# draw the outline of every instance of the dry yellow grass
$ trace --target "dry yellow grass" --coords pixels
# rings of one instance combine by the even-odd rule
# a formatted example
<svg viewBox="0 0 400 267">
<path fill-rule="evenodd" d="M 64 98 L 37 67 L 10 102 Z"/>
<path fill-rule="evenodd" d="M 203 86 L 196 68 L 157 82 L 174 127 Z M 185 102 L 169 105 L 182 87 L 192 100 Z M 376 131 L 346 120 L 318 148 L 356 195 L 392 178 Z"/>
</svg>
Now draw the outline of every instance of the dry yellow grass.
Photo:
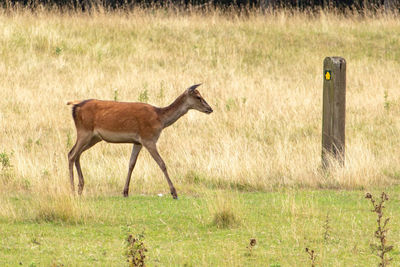
<svg viewBox="0 0 400 267">
<path fill-rule="evenodd" d="M 162 106 L 169 104 L 188 86 L 202 81 L 200 91 L 216 112 L 209 116 L 193 111 L 163 132 L 158 145 L 178 192 L 192 192 L 205 187 L 224 187 L 254 190 L 270 190 L 278 186 L 302 186 L 320 188 L 355 188 L 397 183 L 399 179 L 400 82 L 398 78 L 399 62 L 400 23 L 398 19 L 382 16 L 373 18 L 345 17 L 324 14 L 311 18 L 300 14 L 290 15 L 284 12 L 265 16 L 255 13 L 247 17 L 222 15 L 217 12 L 174 15 L 158 10 L 151 12 L 138 9 L 129 13 L 98 13 L 94 15 L 20 12 L 0 13 L 0 152 L 9 156 L 11 166 L 1 170 L 0 191 L 68 191 L 67 153 L 76 139 L 70 107 L 65 105 L 70 100 L 92 98 L 131 101 L 146 99 L 152 104 Z M 346 168 L 333 168 L 328 175 L 320 171 L 322 88 L 322 63 L 325 56 L 344 56 L 348 63 Z M 127 170 L 131 146 L 101 143 L 83 154 L 81 162 L 86 181 L 85 194 L 121 195 Z M 168 193 L 168 187 L 159 168 L 146 151 L 142 151 L 133 174 L 131 193 Z"/>
</svg>

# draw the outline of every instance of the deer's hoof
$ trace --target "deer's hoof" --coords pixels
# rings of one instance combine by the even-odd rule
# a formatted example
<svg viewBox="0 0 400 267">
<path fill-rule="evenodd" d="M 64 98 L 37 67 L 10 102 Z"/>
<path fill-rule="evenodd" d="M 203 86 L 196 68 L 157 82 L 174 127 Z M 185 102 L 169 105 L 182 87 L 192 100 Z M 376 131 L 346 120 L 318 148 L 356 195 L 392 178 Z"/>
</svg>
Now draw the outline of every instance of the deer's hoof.
<svg viewBox="0 0 400 267">
<path fill-rule="evenodd" d="M 125 191 L 124 190 L 123 195 L 124 197 L 128 197 L 129 195 L 129 193 Z"/>
<path fill-rule="evenodd" d="M 173 199 L 178 199 L 178 196 L 175 189 L 171 191 L 171 195 L 173 196 Z"/>
</svg>

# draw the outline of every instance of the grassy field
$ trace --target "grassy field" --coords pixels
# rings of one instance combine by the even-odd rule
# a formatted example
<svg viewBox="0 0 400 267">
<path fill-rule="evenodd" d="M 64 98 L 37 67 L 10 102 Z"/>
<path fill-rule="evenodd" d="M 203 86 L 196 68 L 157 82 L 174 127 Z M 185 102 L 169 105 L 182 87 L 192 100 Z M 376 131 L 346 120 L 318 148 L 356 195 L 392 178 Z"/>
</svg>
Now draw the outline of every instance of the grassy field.
<svg viewBox="0 0 400 267">
<path fill-rule="evenodd" d="M 400 19 L 383 15 L 365 18 L 356 15 L 342 16 L 322 13 L 313 17 L 285 12 L 263 15 L 252 12 L 246 16 L 216 12 L 178 14 L 166 11 L 138 9 L 128 13 L 58 14 L 54 12 L 0 11 L 0 257 L 0 264 L 47 265 L 121 265 L 124 261 L 124 240 L 129 231 L 136 235 L 144 230 L 150 265 L 260 265 L 303 266 L 308 260 L 304 249 L 309 246 L 317 251 L 317 262 L 324 266 L 372 266 L 376 261 L 369 247 L 373 237 L 375 219 L 364 196 L 365 192 L 387 190 L 392 199 L 387 210 L 392 219 L 389 240 L 397 245 L 391 255 L 399 262 L 399 231 L 400 131 L 400 81 L 397 77 L 400 66 Z M 181 198 L 176 202 L 156 194 L 168 194 L 169 190 L 161 171 L 145 150 L 140 154 L 131 184 L 131 196 L 128 200 L 121 197 L 132 146 L 101 143 L 83 154 L 81 162 L 86 181 L 83 199 L 69 196 L 67 154 L 75 142 L 75 130 L 67 101 L 91 98 L 146 102 L 158 106 L 168 105 L 190 85 L 201 82 L 200 92 L 215 111 L 209 116 L 192 111 L 162 133 L 158 146 Z M 322 103 L 322 61 L 327 56 L 343 56 L 347 62 L 346 168 L 334 166 L 324 173 L 320 166 Z M 229 211 L 236 222 L 221 229 L 212 219 L 223 211 Z M 333 232 L 329 240 L 322 240 L 322 228 L 328 212 Z M 259 241 L 251 256 L 247 255 L 246 246 L 252 236 Z"/>
<path fill-rule="evenodd" d="M 202 197 L 185 196 L 176 202 L 169 197 L 136 196 L 125 199 L 118 197 L 100 197 L 80 200 L 90 207 L 90 212 L 82 219 L 82 214 L 68 217 L 66 222 L 62 217 L 52 217 L 49 223 L 38 217 L 10 223 L 6 221 L 0 222 L 0 266 L 16 266 L 21 262 L 23 266 L 85 266 L 123 266 L 126 259 L 124 255 L 126 248 L 125 240 L 130 233 L 136 235 L 144 232 L 144 244 L 148 250 L 146 260 L 149 266 L 311 266 L 310 261 L 305 251 L 306 247 L 315 250 L 317 266 L 377 266 L 378 260 L 371 251 L 370 244 L 375 243 L 373 234 L 376 229 L 376 215 L 371 212 L 371 205 L 362 192 L 330 191 L 295 191 L 288 190 L 269 193 L 236 193 L 218 192 Z M 391 218 L 387 243 L 396 247 L 390 254 L 396 267 L 400 259 L 400 197 L 400 187 L 388 190 L 390 197 L 385 214 Z M 214 221 L 215 212 L 225 210 L 233 211 L 236 220 L 226 227 Z M 14 206 L 28 206 L 32 199 L 22 197 L 9 199 Z M 255 238 L 257 243 L 250 253 L 248 247 L 251 238 Z M 74 224 L 71 219 L 83 220 Z"/>
</svg>

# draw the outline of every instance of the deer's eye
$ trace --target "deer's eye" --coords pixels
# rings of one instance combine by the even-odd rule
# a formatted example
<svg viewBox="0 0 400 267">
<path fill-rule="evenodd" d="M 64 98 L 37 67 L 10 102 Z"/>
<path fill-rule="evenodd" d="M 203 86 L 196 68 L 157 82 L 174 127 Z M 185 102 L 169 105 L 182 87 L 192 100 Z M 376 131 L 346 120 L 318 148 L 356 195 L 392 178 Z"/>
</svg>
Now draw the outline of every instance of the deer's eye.
<svg viewBox="0 0 400 267">
<path fill-rule="evenodd" d="M 201 97 L 200 96 L 196 96 L 196 99 L 201 100 Z"/>
</svg>

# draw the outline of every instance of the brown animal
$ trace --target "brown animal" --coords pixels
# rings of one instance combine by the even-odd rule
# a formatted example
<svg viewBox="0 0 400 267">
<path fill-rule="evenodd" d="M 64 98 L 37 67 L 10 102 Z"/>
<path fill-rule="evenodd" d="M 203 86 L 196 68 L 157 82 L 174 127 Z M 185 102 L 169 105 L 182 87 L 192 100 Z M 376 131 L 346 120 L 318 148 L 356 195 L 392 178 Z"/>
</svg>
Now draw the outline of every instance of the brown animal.
<svg viewBox="0 0 400 267">
<path fill-rule="evenodd" d="M 211 108 L 196 89 L 201 84 L 197 84 L 190 87 L 171 104 L 169 106 L 162 108 L 143 103 L 136 103 L 94 100 L 74 101 L 66 103 L 69 105 L 73 104 L 72 113 L 77 132 L 77 139 L 75 144 L 68 155 L 69 165 L 70 181 L 72 190 L 74 193 L 74 181 L 73 164 L 75 164 L 79 179 L 78 189 L 78 193 L 81 194 L 84 186 L 84 181 L 80 163 L 80 157 L 83 152 L 102 140 L 112 143 L 134 143 L 129 164 L 129 168 L 123 193 L 126 198 L 129 193 L 129 186 L 132 172 L 135 166 L 139 153 L 143 146 L 146 148 L 162 170 L 169 185 L 171 193 L 174 199 L 177 199 L 177 193 L 175 188 L 169 177 L 165 163 L 157 151 L 156 143 L 163 129 L 174 123 L 190 109 L 195 109 L 201 112 L 209 114 L 213 112 Z"/>
</svg>

